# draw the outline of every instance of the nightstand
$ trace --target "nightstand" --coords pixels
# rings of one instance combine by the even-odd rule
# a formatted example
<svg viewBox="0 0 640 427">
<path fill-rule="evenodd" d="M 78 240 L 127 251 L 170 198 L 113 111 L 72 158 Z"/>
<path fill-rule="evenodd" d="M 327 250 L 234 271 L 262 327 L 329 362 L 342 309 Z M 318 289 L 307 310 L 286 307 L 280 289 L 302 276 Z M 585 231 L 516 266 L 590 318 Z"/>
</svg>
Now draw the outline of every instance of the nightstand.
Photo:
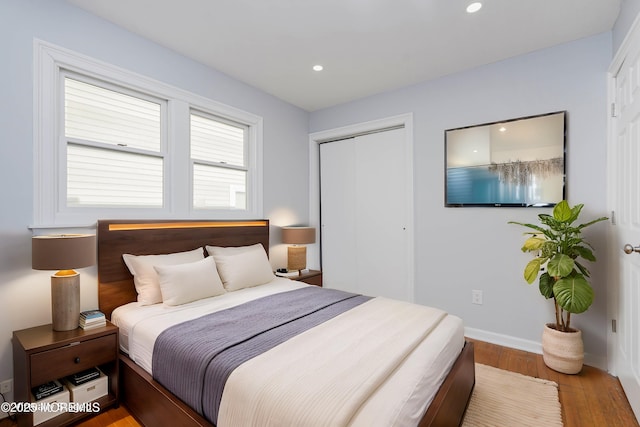
<svg viewBox="0 0 640 427">
<path fill-rule="evenodd" d="M 108 378 L 108 394 L 96 400 L 101 411 L 107 408 L 118 404 L 118 328 L 107 321 L 107 326 L 86 330 L 79 328 L 69 331 L 53 331 L 52 325 L 45 325 L 13 332 L 14 394 L 15 402 L 32 402 L 31 388 L 97 366 Z M 66 412 L 37 425 L 44 427 L 68 425 L 92 414 L 91 412 Z M 33 414 L 28 412 L 17 413 L 19 426 L 33 426 Z"/>
<path fill-rule="evenodd" d="M 293 280 L 305 282 L 305 283 L 322 287 L 322 272 L 318 270 L 308 270 L 310 272 L 301 274 L 297 276 L 288 277 Z"/>
</svg>

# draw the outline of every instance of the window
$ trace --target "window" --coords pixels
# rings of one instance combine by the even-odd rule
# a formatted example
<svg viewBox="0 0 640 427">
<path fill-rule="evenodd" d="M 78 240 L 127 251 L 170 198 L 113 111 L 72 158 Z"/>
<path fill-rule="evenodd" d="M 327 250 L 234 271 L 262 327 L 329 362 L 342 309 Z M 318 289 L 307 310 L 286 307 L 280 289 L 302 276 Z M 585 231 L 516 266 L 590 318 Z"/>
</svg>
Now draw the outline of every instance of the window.
<svg viewBox="0 0 640 427">
<path fill-rule="evenodd" d="M 262 216 L 261 169 L 262 118 L 197 95 L 95 60 L 41 41 L 35 41 L 36 50 L 34 147 L 35 151 L 34 228 L 67 227 L 92 224 L 99 218 L 257 218 Z"/>
<path fill-rule="evenodd" d="M 139 94 L 130 94 L 122 88 L 110 89 L 103 87 L 96 82 L 87 83 L 74 76 L 64 75 L 64 135 L 66 142 L 66 207 L 163 207 L 163 183 L 164 147 L 161 120 L 167 102 L 160 100 L 150 100 Z"/>
<path fill-rule="evenodd" d="M 190 130 L 191 160 L 193 164 L 193 208 L 198 209 L 224 208 L 241 209 L 246 209 L 246 191 L 247 169 L 246 160 L 247 126 L 225 121 L 219 118 L 207 116 L 200 112 L 191 111 L 190 120 Z"/>
</svg>

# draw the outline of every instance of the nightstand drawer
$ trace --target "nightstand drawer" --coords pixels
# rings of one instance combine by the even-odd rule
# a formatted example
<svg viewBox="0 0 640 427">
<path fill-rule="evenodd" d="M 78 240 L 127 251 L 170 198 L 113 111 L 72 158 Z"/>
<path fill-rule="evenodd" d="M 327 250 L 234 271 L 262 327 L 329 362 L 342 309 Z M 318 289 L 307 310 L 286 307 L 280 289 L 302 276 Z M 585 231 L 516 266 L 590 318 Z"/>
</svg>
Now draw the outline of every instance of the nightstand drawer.
<svg viewBox="0 0 640 427">
<path fill-rule="evenodd" d="M 322 287 L 322 272 L 318 270 L 310 270 L 305 273 L 295 276 L 289 277 L 290 279 L 304 282 L 308 284 Z"/>
<path fill-rule="evenodd" d="M 62 347 L 34 354 L 31 355 L 31 386 L 39 385 L 51 380 L 56 379 L 108 362 L 113 361 L 118 355 L 113 352 L 117 349 L 116 334 L 110 334 L 105 336 L 80 342 Z"/>
</svg>

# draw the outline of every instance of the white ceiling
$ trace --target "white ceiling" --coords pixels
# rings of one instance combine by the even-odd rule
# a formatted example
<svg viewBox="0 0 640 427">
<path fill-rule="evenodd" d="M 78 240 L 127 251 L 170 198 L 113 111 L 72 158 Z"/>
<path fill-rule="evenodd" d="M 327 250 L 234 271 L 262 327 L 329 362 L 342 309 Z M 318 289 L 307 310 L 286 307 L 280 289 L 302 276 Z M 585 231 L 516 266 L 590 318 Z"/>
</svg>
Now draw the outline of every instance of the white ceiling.
<svg viewBox="0 0 640 427">
<path fill-rule="evenodd" d="M 611 30 L 619 11 L 621 0 L 483 0 L 484 7 L 474 15 L 465 12 L 468 0 L 66 0 L 81 8 L 304 109 L 312 111 L 464 70 L 573 40 Z M 323 64 L 324 70 L 320 72 L 311 70 L 314 64 Z"/>
</svg>

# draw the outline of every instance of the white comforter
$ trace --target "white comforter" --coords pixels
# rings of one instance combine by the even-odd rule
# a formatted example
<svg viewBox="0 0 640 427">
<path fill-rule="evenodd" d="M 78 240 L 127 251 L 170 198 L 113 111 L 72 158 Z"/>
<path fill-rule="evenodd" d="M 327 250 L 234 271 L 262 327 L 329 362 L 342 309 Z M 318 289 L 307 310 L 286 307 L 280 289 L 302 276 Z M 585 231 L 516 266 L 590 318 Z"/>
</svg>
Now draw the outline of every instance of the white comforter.
<svg viewBox="0 0 640 427">
<path fill-rule="evenodd" d="M 299 425 L 408 426 L 417 424 L 464 344 L 462 323 L 459 318 L 427 307 L 381 299 L 374 299 L 280 345 L 236 369 L 227 382 L 220 409 L 218 427 L 231 426 Z M 270 294 L 307 286 L 301 283 L 279 278 L 269 284 L 242 290 L 176 307 L 166 307 L 161 304 L 141 307 L 133 303 L 115 310 L 112 319 L 121 329 L 121 343 L 134 361 L 151 373 L 153 344 L 160 332 L 174 324 Z M 396 317 L 392 322 L 406 322 L 403 334 L 392 333 L 384 319 Z M 371 340 L 354 340 L 354 330 L 362 331 L 368 329 Z M 327 367 L 324 362 L 337 355 L 338 364 Z M 341 322 L 339 317 L 353 317 L 354 322 Z M 328 411 L 322 408 L 335 407 L 336 402 L 341 409 Z M 304 403 L 294 403 L 293 397 L 302 397 Z M 276 386 L 275 377 L 282 381 Z M 398 353 L 399 346 L 405 349 Z"/>
</svg>

